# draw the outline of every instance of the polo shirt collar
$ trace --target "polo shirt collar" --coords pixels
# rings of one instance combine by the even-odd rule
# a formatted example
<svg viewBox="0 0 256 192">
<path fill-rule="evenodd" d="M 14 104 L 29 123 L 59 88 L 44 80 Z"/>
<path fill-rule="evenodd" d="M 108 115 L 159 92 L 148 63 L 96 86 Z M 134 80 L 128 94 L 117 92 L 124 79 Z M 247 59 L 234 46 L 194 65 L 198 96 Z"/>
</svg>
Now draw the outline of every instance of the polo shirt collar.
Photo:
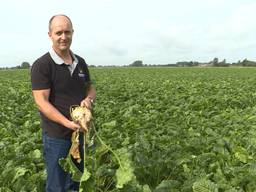
<svg viewBox="0 0 256 192">
<path fill-rule="evenodd" d="M 52 50 L 51 48 L 49 52 L 52 59 L 53 59 L 55 63 L 59 65 L 64 64 L 65 64 L 64 60 L 60 57 L 59 56 L 54 50 L 53 47 Z M 70 51 L 71 55 L 74 60 L 73 63 L 74 64 L 76 65 L 78 63 L 78 59 L 77 58 L 73 53 L 70 49 Z"/>
</svg>

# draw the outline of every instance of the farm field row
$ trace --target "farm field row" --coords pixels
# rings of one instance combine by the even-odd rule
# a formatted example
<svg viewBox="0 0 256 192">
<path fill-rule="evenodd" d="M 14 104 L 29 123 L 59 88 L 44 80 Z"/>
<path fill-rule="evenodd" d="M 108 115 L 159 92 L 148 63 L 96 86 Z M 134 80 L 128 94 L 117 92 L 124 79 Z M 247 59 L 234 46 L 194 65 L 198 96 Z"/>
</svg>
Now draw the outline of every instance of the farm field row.
<svg viewBox="0 0 256 192">
<path fill-rule="evenodd" d="M 93 185 L 95 191 L 163 192 L 176 191 L 213 192 L 217 191 L 242 192 L 252 192 L 256 190 L 256 84 L 256 69 L 252 68 L 122 68 L 90 68 L 91 74 L 97 90 L 97 99 L 95 103 L 93 113 L 95 126 L 100 137 L 107 146 L 97 146 L 94 151 L 87 152 L 93 157 L 88 161 L 88 169 L 93 176 L 93 184 L 83 183 L 83 186 Z M 39 114 L 32 100 L 29 70 L 13 70 L 7 71 L 1 70 L 0 75 L 0 163 L 0 191 L 44 191 L 44 183 L 45 175 L 42 157 L 41 134 Z M 118 166 L 117 160 L 109 148 L 113 150 L 122 162 L 126 162 L 129 178 L 121 184 L 115 179 Z M 90 166 L 94 162 L 96 166 Z"/>
</svg>

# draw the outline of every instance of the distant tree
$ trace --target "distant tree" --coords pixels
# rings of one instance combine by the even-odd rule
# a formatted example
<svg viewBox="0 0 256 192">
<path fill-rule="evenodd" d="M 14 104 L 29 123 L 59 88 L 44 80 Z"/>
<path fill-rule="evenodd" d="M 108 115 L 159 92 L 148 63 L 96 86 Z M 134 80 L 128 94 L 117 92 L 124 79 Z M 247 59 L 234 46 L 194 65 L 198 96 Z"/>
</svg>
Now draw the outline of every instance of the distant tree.
<svg viewBox="0 0 256 192">
<path fill-rule="evenodd" d="M 226 59 L 222 60 L 224 61 L 219 62 L 217 66 L 222 67 L 226 67 L 230 66 L 230 64 L 226 62 Z"/>
<path fill-rule="evenodd" d="M 21 66 L 19 67 L 24 68 L 29 68 L 30 66 L 29 62 L 22 62 Z"/>
<path fill-rule="evenodd" d="M 248 59 L 244 59 L 241 63 L 243 67 L 244 66 L 248 67 L 249 65 L 249 67 L 256 66 L 256 62 L 247 60 Z"/>
<path fill-rule="evenodd" d="M 138 67 L 143 66 L 143 61 L 139 60 L 134 61 L 132 64 L 128 65 L 130 66 L 133 66 Z"/>
<path fill-rule="evenodd" d="M 218 66 L 218 58 L 215 57 L 212 62 L 213 66 Z"/>
</svg>

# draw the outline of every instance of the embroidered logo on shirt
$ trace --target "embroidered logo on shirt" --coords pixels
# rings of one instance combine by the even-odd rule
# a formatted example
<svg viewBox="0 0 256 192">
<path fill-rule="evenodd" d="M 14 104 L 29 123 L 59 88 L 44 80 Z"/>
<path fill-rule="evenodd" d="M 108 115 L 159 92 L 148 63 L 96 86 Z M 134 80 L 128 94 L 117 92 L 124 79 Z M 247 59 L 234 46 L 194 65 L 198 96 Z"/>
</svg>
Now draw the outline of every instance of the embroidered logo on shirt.
<svg viewBox="0 0 256 192">
<path fill-rule="evenodd" d="M 78 76 L 82 78 L 85 77 L 85 73 L 84 75 L 83 70 L 80 69 L 78 75 Z"/>
</svg>

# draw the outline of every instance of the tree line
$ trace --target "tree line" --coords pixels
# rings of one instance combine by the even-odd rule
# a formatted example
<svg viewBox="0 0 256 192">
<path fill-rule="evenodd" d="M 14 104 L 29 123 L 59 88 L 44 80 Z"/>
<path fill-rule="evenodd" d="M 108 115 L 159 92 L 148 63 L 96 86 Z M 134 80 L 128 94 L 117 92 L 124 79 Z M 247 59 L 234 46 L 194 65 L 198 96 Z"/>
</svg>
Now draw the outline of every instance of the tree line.
<svg viewBox="0 0 256 192">
<path fill-rule="evenodd" d="M 221 61 L 216 57 L 211 61 L 207 62 L 187 61 L 180 61 L 173 64 L 143 64 L 143 61 L 141 60 L 137 60 L 130 64 L 126 65 L 123 66 L 128 67 L 231 67 L 235 66 L 240 67 L 256 67 L 256 63 L 255 61 L 251 61 L 247 59 L 245 59 L 242 61 L 239 60 L 238 62 L 234 63 L 230 63 L 226 62 L 226 59 L 225 59 Z M 24 61 L 20 65 L 13 67 L 4 67 L 0 68 L 1 69 L 29 69 L 31 66 L 29 62 Z M 114 65 L 106 66 L 102 65 L 98 66 L 93 65 L 89 65 L 89 67 L 118 67 Z"/>
<path fill-rule="evenodd" d="M 0 68 L 1 69 L 29 69 L 31 66 L 29 62 L 25 61 L 21 63 L 22 64 L 14 67 L 4 67 Z"/>
<path fill-rule="evenodd" d="M 234 63 L 230 63 L 226 62 L 226 59 L 219 61 L 217 57 L 212 60 L 213 61 L 206 62 L 188 61 L 180 61 L 173 64 L 143 64 L 143 61 L 141 60 L 137 60 L 127 66 L 132 67 L 148 67 L 146 66 L 154 67 L 161 66 L 161 67 L 165 66 L 172 67 L 230 67 L 234 66 L 243 67 L 256 67 L 256 63 L 255 61 L 251 61 L 247 59 L 245 59 L 242 61 L 239 60 L 238 62 Z"/>
</svg>

